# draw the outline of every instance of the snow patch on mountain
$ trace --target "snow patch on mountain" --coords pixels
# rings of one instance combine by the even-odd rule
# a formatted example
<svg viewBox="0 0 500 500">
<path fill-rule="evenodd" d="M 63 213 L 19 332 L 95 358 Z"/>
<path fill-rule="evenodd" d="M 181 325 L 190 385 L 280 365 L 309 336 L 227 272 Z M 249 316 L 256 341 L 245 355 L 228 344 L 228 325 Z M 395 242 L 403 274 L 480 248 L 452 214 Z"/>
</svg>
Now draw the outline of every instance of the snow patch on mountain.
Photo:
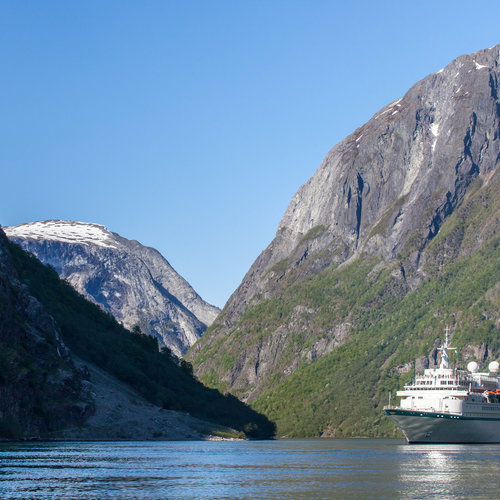
<svg viewBox="0 0 500 500">
<path fill-rule="evenodd" d="M 95 245 L 102 247 L 113 248 L 118 248 L 119 244 L 114 240 L 111 232 L 104 226 L 96 224 L 85 223 L 73 221 L 50 220 L 48 221 L 41 221 L 23 224 L 18 226 L 8 227 L 4 228 L 6 234 L 11 238 L 19 237 L 40 240 L 60 241 L 74 244 Z"/>
</svg>

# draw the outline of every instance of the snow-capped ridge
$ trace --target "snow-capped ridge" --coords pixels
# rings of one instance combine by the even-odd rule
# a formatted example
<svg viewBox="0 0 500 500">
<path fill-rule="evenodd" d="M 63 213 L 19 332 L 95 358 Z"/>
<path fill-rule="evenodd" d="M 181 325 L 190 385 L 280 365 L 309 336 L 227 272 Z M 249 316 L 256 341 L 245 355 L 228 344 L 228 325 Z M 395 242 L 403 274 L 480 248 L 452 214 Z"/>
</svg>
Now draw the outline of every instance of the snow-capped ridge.
<svg viewBox="0 0 500 500">
<path fill-rule="evenodd" d="M 52 220 L 34 222 L 13 226 L 3 228 L 6 234 L 12 238 L 25 238 L 39 240 L 44 240 L 59 241 L 68 243 L 89 245 L 90 244 L 96 245 L 101 247 L 116 248 L 120 246 L 111 233 L 105 226 L 97 224 L 74 221 Z"/>
</svg>

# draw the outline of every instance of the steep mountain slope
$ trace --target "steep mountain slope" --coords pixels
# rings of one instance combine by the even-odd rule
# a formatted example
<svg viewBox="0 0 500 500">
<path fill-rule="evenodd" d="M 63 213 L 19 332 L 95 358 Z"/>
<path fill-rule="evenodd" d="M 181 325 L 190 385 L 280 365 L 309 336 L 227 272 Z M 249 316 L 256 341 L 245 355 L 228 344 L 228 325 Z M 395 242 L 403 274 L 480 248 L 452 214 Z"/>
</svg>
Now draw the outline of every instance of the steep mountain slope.
<svg viewBox="0 0 500 500">
<path fill-rule="evenodd" d="M 498 284 L 500 277 L 498 238 L 500 215 L 496 194 L 500 186 L 498 169 L 500 153 L 499 46 L 457 58 L 444 69 L 423 79 L 330 151 L 314 176 L 299 189 L 289 206 L 270 245 L 262 252 L 211 328 L 188 354 L 197 374 L 207 382 L 251 402 L 278 423 L 278 432 L 289 435 L 346 435 L 391 433 L 392 427 L 381 421 L 380 404 L 388 391 L 407 377 L 412 357 L 420 357 L 421 365 L 430 362 L 445 322 L 454 324 L 455 337 L 464 357 L 475 351 L 484 357 L 498 356 Z"/>
<path fill-rule="evenodd" d="M 110 313 L 129 330 L 138 324 L 143 333 L 154 335 L 178 356 L 182 356 L 219 314 L 219 309 L 203 301 L 187 282 L 176 272 L 157 250 L 126 239 L 100 225 L 65 221 L 44 221 L 3 228 L 9 238 L 37 256 L 41 261 L 54 267 L 61 276 L 73 285 L 75 289 Z"/>
<path fill-rule="evenodd" d="M 17 438 L 26 435 L 31 436 L 60 429 L 68 425 L 80 425 L 93 411 L 95 403 L 85 387 L 83 373 L 76 369 L 53 318 L 46 313 L 40 303 L 21 284 L 10 254 L 8 240 L 0 229 L 0 437 Z"/>
<path fill-rule="evenodd" d="M 167 410 L 188 412 L 193 416 L 209 422 L 214 429 L 226 426 L 252 437 L 272 437 L 275 427 L 266 419 L 233 397 L 224 396 L 215 390 L 207 388 L 192 376 L 192 368 L 188 363 L 179 360 L 166 351 L 159 352 L 157 338 L 131 332 L 125 329 L 109 314 L 83 297 L 69 284 L 61 279 L 53 268 L 43 265 L 34 255 L 23 250 L 16 244 L 8 242 L 9 259 L 26 292 L 36 299 L 52 317 L 65 344 L 74 355 L 78 356 L 83 364 L 89 363 L 92 384 L 97 383 L 92 374 L 98 369 L 106 374 L 107 379 L 115 378 L 127 385 L 150 403 Z M 25 350 L 17 355 L 18 362 L 7 373 L 27 381 L 26 393 L 32 398 L 36 395 L 44 399 L 50 392 L 46 387 L 33 378 L 33 367 L 39 361 L 31 359 L 40 351 L 54 349 L 60 346 L 51 337 L 41 339 L 25 339 L 23 346 Z M 123 425 L 123 421 L 117 421 L 120 414 L 139 428 L 138 436 L 144 436 L 145 430 L 132 414 L 138 410 L 117 407 L 124 404 L 120 402 L 110 415 L 118 426 Z M 31 319 L 30 310 L 14 310 L 8 302 L 1 311 L 0 320 L 12 317 L 14 322 L 24 323 Z M 163 412 L 155 418 L 156 425 L 165 420 Z M 102 391 L 96 391 L 96 402 L 102 395 Z M 7 325 L 6 335 L 10 333 L 11 320 Z M 114 394 L 109 393 L 109 401 L 116 400 Z M 45 359 L 41 359 L 42 366 L 49 368 Z M 9 368 L 11 360 L 9 356 L 6 361 Z M 18 342 L 16 336 L 10 341 Z M 65 425 L 73 423 L 68 420 Z"/>
</svg>

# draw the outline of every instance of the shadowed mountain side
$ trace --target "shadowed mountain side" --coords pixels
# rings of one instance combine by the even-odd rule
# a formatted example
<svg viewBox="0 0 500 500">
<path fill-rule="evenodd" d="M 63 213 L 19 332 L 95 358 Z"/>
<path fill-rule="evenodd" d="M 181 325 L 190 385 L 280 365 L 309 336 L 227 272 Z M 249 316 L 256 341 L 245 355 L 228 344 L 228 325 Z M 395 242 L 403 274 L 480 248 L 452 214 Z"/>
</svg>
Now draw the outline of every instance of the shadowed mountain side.
<svg viewBox="0 0 500 500">
<path fill-rule="evenodd" d="M 61 428 L 70 424 L 80 424 L 94 411 L 94 400 L 84 384 L 84 376 L 74 365 L 68 351 L 61 338 L 60 332 L 54 320 L 20 282 L 11 257 L 8 240 L 0 228 L 0 438 L 18 438 L 24 436 L 38 436 Z"/>
<path fill-rule="evenodd" d="M 14 243 L 9 243 L 9 249 L 16 269 L 21 280 L 30 292 L 54 318 L 69 349 L 83 360 L 93 364 L 129 385 L 150 402 L 165 409 L 189 412 L 192 416 L 243 432 L 249 437 L 270 438 L 274 433 L 274 424 L 232 396 L 224 396 L 216 390 L 207 388 L 193 377 L 190 365 L 171 356 L 167 351 L 159 353 L 157 340 L 153 337 L 130 332 L 117 323 L 114 318 L 83 298 L 51 268 L 42 264 L 31 254 L 26 252 Z"/>
</svg>

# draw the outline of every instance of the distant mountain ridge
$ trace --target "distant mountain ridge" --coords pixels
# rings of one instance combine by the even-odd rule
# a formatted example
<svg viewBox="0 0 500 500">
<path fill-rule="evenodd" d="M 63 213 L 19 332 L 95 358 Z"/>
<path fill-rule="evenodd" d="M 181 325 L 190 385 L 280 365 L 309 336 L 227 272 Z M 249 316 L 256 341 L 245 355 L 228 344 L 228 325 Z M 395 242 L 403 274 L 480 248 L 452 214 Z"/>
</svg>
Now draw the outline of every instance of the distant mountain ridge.
<svg viewBox="0 0 500 500">
<path fill-rule="evenodd" d="M 143 333 L 157 336 L 161 343 L 169 348 L 178 356 L 182 356 L 187 350 L 202 334 L 220 312 L 218 308 L 205 302 L 193 289 L 170 265 L 158 251 L 122 237 L 101 225 L 71 221 L 49 220 L 2 228 L 9 238 L 37 256 L 43 263 L 52 265 L 60 276 L 72 284 L 75 289 L 110 313 L 129 330 L 138 324 Z"/>
<path fill-rule="evenodd" d="M 277 422 L 279 435 L 316 436 L 389 435 L 392 429 L 380 414 L 381 401 L 406 380 L 413 359 L 418 358 L 420 365 L 432 362 L 445 322 L 453 326 L 454 340 L 464 358 L 475 352 L 491 358 L 499 354 L 500 313 L 496 290 L 500 288 L 499 254 L 500 210 L 497 192 L 500 187 L 500 102 L 499 98 L 500 50 L 500 45 L 456 58 L 445 68 L 416 83 L 403 97 L 389 104 L 330 151 L 314 175 L 294 195 L 279 225 L 274 239 L 257 259 L 212 326 L 187 354 L 201 380 L 246 400 Z"/>
</svg>

